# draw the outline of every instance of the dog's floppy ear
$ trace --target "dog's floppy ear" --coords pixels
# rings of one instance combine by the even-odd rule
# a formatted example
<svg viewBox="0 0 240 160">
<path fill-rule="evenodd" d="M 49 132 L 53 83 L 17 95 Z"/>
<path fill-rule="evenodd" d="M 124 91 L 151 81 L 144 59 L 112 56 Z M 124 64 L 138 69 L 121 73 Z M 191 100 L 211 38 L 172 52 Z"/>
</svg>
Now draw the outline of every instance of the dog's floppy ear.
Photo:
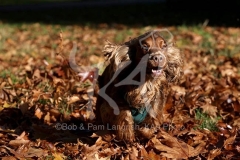
<svg viewBox="0 0 240 160">
<path fill-rule="evenodd" d="M 113 65 L 112 68 L 113 66 L 113 71 L 116 71 L 120 66 L 121 62 L 123 62 L 130 61 L 129 52 L 129 47 L 126 45 L 120 45 L 112 44 L 111 42 L 107 41 L 106 40 L 107 44 L 104 47 L 103 52 L 105 52 L 104 57 L 105 55 L 105 60 L 112 65 Z"/>
<path fill-rule="evenodd" d="M 167 46 L 166 42 L 165 41 L 162 37 L 156 37 L 155 39 L 156 47 L 158 47 L 162 49 L 163 48 Z"/>
<path fill-rule="evenodd" d="M 173 46 L 175 45 L 172 44 L 168 45 L 167 50 L 167 56 L 166 54 L 168 62 L 167 64 L 168 64 L 166 68 L 167 76 L 167 78 L 169 82 L 174 82 L 172 83 L 178 82 L 179 79 L 183 73 L 182 74 L 183 61 L 182 54 L 181 56 L 180 50 Z"/>
</svg>

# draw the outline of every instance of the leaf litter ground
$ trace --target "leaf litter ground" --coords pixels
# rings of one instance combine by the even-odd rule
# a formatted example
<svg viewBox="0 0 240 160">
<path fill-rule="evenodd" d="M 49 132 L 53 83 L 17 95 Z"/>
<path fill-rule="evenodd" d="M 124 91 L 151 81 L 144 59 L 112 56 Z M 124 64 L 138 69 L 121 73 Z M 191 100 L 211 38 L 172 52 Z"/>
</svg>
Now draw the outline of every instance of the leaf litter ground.
<svg viewBox="0 0 240 160">
<path fill-rule="evenodd" d="M 117 141 L 112 133 L 108 131 L 95 131 L 88 130 L 93 120 L 91 119 L 94 115 L 91 110 L 85 108 L 91 101 L 94 111 L 98 89 L 96 86 L 92 91 L 92 76 L 95 68 L 99 68 L 100 75 L 104 68 L 102 49 L 106 40 L 118 43 L 126 41 L 147 31 L 158 27 L 129 28 L 123 25 L 108 26 L 107 24 L 101 24 L 97 27 L 85 26 L 66 26 L 35 24 L 24 24 L 17 26 L 0 23 L 0 59 L 1 63 L 0 70 L 0 155 L 1 159 L 111 159 L 149 159 L 153 160 L 164 159 L 240 159 L 240 78 L 240 42 L 239 29 L 233 28 L 191 26 L 167 27 L 174 35 L 174 40 L 184 56 L 185 61 L 183 78 L 178 86 L 173 86 L 164 111 L 164 124 L 152 139 L 145 141 L 138 141 L 133 144 Z M 84 81 L 69 65 L 69 55 L 75 43 L 77 45 L 76 62 L 80 67 L 79 72 L 85 77 Z M 93 91 L 95 94 L 91 97 L 87 96 Z"/>
</svg>

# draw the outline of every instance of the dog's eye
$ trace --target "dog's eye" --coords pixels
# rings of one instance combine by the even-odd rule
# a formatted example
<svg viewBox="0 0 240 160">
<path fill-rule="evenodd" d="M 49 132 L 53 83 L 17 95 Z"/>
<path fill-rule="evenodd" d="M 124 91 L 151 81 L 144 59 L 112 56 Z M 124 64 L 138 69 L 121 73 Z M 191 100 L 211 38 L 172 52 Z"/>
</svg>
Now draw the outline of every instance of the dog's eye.
<svg viewBox="0 0 240 160">
<path fill-rule="evenodd" d="M 143 44 L 142 48 L 146 51 L 150 50 L 149 49 L 149 47 L 145 44 Z"/>
<path fill-rule="evenodd" d="M 167 44 L 165 42 L 162 48 L 166 48 L 167 46 Z"/>
</svg>

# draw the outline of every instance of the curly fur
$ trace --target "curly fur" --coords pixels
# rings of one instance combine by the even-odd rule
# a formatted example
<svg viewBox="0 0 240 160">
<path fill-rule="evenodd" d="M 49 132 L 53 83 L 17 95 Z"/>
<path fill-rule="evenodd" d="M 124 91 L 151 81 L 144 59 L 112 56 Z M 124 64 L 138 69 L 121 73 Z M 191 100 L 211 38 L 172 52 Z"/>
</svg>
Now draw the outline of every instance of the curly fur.
<svg viewBox="0 0 240 160">
<path fill-rule="evenodd" d="M 182 73 L 182 58 L 179 50 L 171 44 L 166 45 L 165 40 L 159 35 L 154 33 L 152 37 L 144 39 L 143 38 L 154 32 L 150 31 L 121 45 L 113 44 L 108 41 L 103 50 L 106 60 L 108 64 L 103 73 L 99 78 L 99 87 L 102 88 L 110 81 L 116 72 L 120 71 L 120 73 L 106 89 L 106 94 L 110 96 L 117 104 L 120 110 L 118 115 L 113 115 L 113 106 L 110 106 L 106 100 L 99 96 L 97 104 L 97 117 L 105 124 L 115 125 L 121 127 L 115 131 L 118 138 L 131 142 L 135 140 L 135 135 L 141 135 L 141 137 L 150 138 L 157 129 L 151 126 L 160 126 L 162 122 L 162 110 L 165 105 L 170 83 L 177 83 Z M 149 56 L 153 55 L 153 60 L 149 58 L 147 64 L 154 68 L 159 68 L 159 63 L 156 67 L 155 61 L 159 62 L 155 53 L 161 53 L 166 57 L 166 63 L 163 63 L 161 67 L 161 75 L 154 78 L 149 74 L 146 74 L 144 83 L 140 85 L 124 85 L 116 87 L 115 85 L 127 77 L 136 67 L 143 56 L 148 52 Z M 135 124 L 131 111 L 132 108 L 138 110 L 140 113 L 143 108 L 147 109 L 148 113 L 145 119 L 139 124 Z M 143 43 L 148 45 L 146 50 L 140 44 L 140 39 L 143 39 Z M 140 78 L 138 74 L 134 79 L 139 82 Z M 127 67 L 123 64 L 127 62 L 131 63 Z M 150 126 L 152 127 L 145 127 Z"/>
</svg>

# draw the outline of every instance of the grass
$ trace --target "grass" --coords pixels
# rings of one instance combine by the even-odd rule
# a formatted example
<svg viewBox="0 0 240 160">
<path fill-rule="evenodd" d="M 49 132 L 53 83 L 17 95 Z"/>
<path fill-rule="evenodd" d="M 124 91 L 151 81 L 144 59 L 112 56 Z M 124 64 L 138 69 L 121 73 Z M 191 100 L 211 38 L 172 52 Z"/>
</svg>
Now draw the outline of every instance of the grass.
<svg viewBox="0 0 240 160">
<path fill-rule="evenodd" d="M 58 108 L 60 112 L 60 113 L 69 115 L 73 110 L 71 107 L 71 106 L 68 105 L 67 100 L 63 98 L 60 102 L 59 104 L 59 108 Z"/>
<path fill-rule="evenodd" d="M 0 77 L 4 79 L 12 75 L 14 75 L 8 70 L 4 70 L 0 73 Z M 15 78 L 15 77 L 14 76 L 14 78 Z"/>
<path fill-rule="evenodd" d="M 123 42 L 124 36 L 123 34 L 119 34 L 115 37 L 115 41 L 118 43 L 119 43 Z"/>
<path fill-rule="evenodd" d="M 49 99 L 39 99 L 38 102 L 43 105 L 50 105 L 51 103 Z"/>
<path fill-rule="evenodd" d="M 101 46 L 93 44 L 93 46 L 89 40 L 84 41 L 82 37 L 77 35 L 83 35 L 88 32 L 91 32 L 90 35 L 97 32 L 102 33 L 103 39 L 97 39 L 97 41 L 103 41 L 100 43 L 104 43 L 104 40 L 107 39 L 115 43 L 121 43 L 133 36 L 138 29 L 139 34 L 145 32 L 147 28 L 152 29 L 158 27 L 154 25 L 150 27 L 139 26 L 134 28 L 127 26 L 117 29 L 115 29 L 117 33 L 114 37 L 103 37 L 108 34 L 109 29 L 114 30 L 110 25 L 108 29 L 104 28 L 98 28 L 93 24 L 89 23 L 88 26 L 83 26 L 56 24 L 49 25 L 44 23 L 26 23 L 20 22 L 10 23 L 0 22 L 0 54 L 5 55 L 7 51 L 12 53 L 11 54 L 19 55 L 19 58 L 24 58 L 25 55 L 28 55 L 32 57 L 37 59 L 39 55 L 45 55 L 47 61 L 50 62 L 53 58 L 48 55 L 46 55 L 46 51 L 40 53 L 39 48 L 49 47 L 52 53 L 57 50 L 58 46 L 58 42 L 57 38 L 61 29 L 64 35 L 63 39 L 71 41 L 69 42 L 75 41 L 78 43 L 83 43 L 83 47 L 90 46 L 86 49 L 80 47 L 81 51 L 76 55 L 84 59 L 88 58 L 89 55 L 93 54 L 98 55 L 102 55 L 101 50 L 102 50 Z M 171 31 L 175 36 L 182 35 L 189 32 L 191 32 L 202 37 L 202 41 L 198 44 L 193 44 L 193 43 L 190 37 L 176 39 L 177 46 L 181 49 L 187 46 L 194 48 L 193 52 L 204 50 L 213 55 L 223 55 L 228 57 L 232 57 L 240 53 L 240 48 L 237 44 L 239 40 L 240 33 L 228 32 L 227 28 L 224 34 L 220 32 L 218 33 L 224 35 L 225 35 L 231 38 L 230 40 L 226 39 L 225 41 L 226 48 L 216 50 L 216 46 L 218 45 L 219 41 L 216 40 L 216 35 L 211 31 L 207 30 L 201 25 L 197 25 L 191 25 L 193 26 L 184 25 L 176 26 L 174 30 Z M 25 40 L 20 43 L 17 34 L 21 34 L 26 32 Z M 10 42 L 6 42 L 10 39 L 13 40 L 18 46 L 5 46 Z M 4 78 L 9 71 L 5 71 L 0 74 L 0 77 Z M 50 42 L 43 39 L 40 38 L 46 36 L 50 36 Z M 13 61 L 12 57 L 8 57 L 3 56 L 3 59 L 6 60 Z M 13 80 L 16 80 L 13 75 L 11 75 Z M 218 28 L 212 27 L 213 30 Z M 32 41 L 37 41 L 33 44 Z M 3 70 L 0 66 L 0 71 Z M 21 45 L 18 45 L 19 42 Z M 87 29 L 83 28 L 86 27 Z"/>
<path fill-rule="evenodd" d="M 230 58 L 240 53 L 240 48 L 237 44 L 239 40 L 238 38 L 240 35 L 239 31 L 234 33 L 234 34 L 228 31 L 227 28 L 223 31 L 219 32 L 221 31 L 218 30 L 223 28 L 212 27 L 212 30 L 210 31 L 206 29 L 200 24 L 198 25 L 194 25 L 190 26 L 184 25 L 178 26 L 178 31 L 174 33 L 176 34 L 175 35 L 183 33 L 188 33 L 190 32 L 196 34 L 196 36 L 201 36 L 202 40 L 197 44 L 195 44 L 197 48 L 196 49 L 195 51 L 202 49 L 209 52 L 209 54 L 214 55 L 222 55 Z M 187 37 L 177 41 L 177 45 L 180 47 L 191 46 L 193 45 L 193 42 L 191 38 Z M 221 45 L 225 47 L 222 48 L 217 48 Z M 218 41 L 217 37 L 221 37 L 220 41 L 219 39 Z"/>
<path fill-rule="evenodd" d="M 38 88 L 42 90 L 44 91 L 42 92 L 48 92 L 53 91 L 53 86 L 47 81 L 42 81 L 44 82 L 40 82 L 37 87 Z"/>
<path fill-rule="evenodd" d="M 212 118 L 207 114 L 203 112 L 199 109 L 196 109 L 195 114 L 196 121 L 197 120 L 201 121 L 200 122 L 199 126 L 196 128 L 203 129 L 207 129 L 211 131 L 218 131 L 217 123 L 220 118 L 221 117 Z"/>
<path fill-rule="evenodd" d="M 11 72 L 12 71 L 7 69 L 0 72 L 0 78 L 4 79 L 9 78 L 10 78 L 10 79 L 13 84 L 17 84 L 17 83 L 21 84 L 25 81 L 21 78 L 20 78 L 16 75 Z"/>
</svg>

